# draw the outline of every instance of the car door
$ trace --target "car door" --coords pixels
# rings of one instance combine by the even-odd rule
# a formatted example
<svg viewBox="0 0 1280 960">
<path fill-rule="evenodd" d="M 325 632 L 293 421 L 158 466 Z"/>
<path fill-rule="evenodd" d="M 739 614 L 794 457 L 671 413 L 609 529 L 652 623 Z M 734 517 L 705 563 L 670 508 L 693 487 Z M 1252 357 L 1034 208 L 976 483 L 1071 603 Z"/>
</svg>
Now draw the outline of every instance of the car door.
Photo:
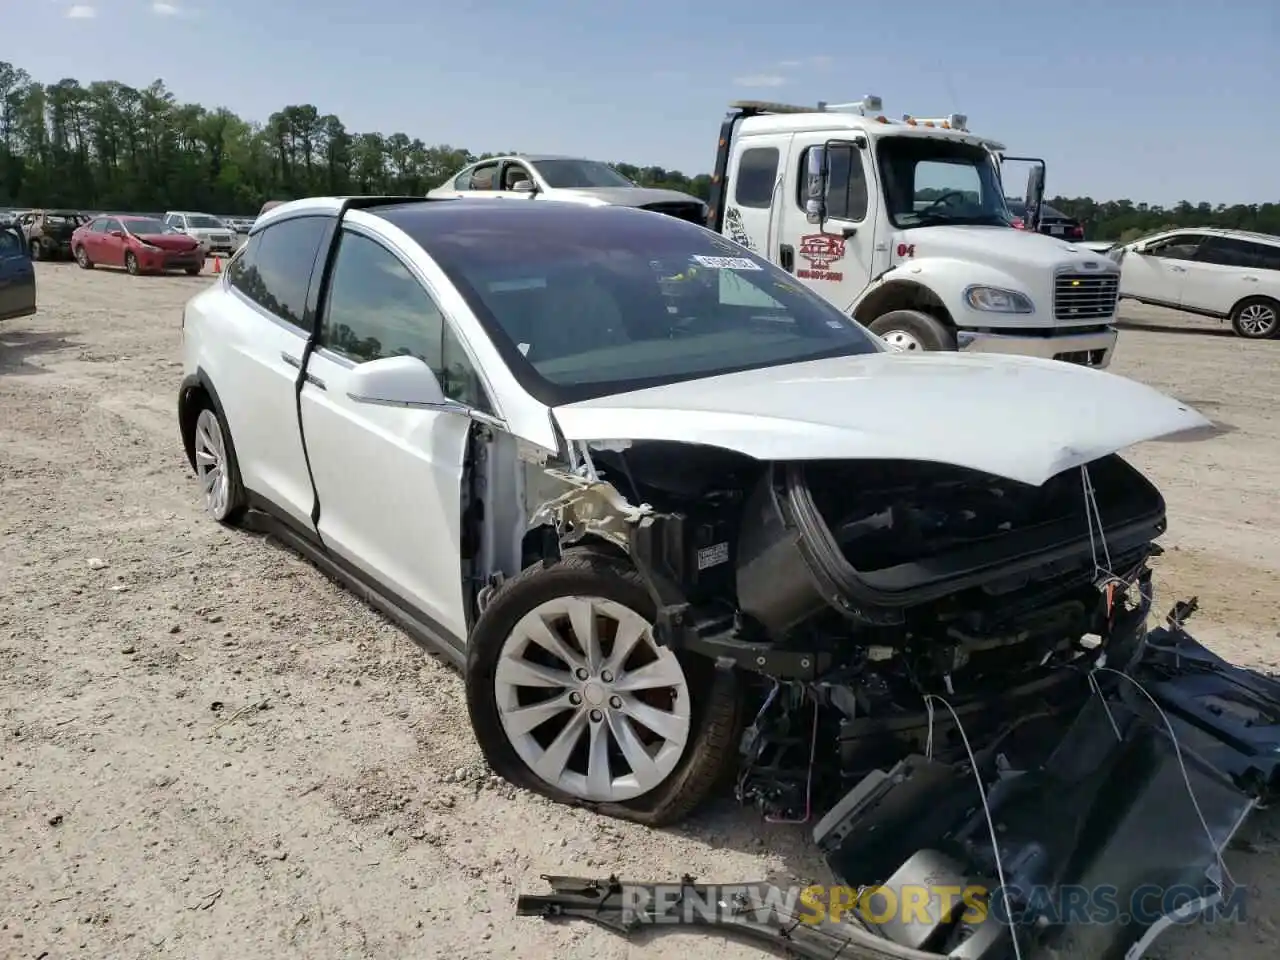
<svg viewBox="0 0 1280 960">
<path fill-rule="evenodd" d="M 20 229 L 17 225 L 0 227 L 0 321 L 30 316 L 36 312 L 36 282 L 34 268 Z"/>
<path fill-rule="evenodd" d="M 120 220 L 113 218 L 105 218 L 102 222 L 101 233 L 95 233 L 97 240 L 97 249 L 91 256 L 92 261 L 105 266 L 122 267 L 125 261 L 126 245 L 123 225 Z"/>
<path fill-rule="evenodd" d="M 304 215 L 274 222 L 254 235 L 226 270 L 226 335 L 216 349 L 221 355 L 218 369 L 206 370 L 218 391 L 236 447 L 244 487 L 266 498 L 305 531 L 313 534 L 312 513 L 315 499 L 304 453 L 298 417 L 297 390 L 314 316 L 308 305 L 316 256 L 329 239 L 335 220 L 331 216 Z"/>
<path fill-rule="evenodd" d="M 1129 249 L 1121 264 L 1122 274 L 1121 283 L 1122 295 L 1177 309 L 1182 301 L 1184 281 L 1187 274 L 1187 266 L 1194 258 L 1197 250 L 1206 238 L 1203 234 L 1180 232 L 1153 240 L 1140 249 Z"/>
<path fill-rule="evenodd" d="M 1186 310 L 1223 315 L 1229 314 L 1234 305 L 1244 298 L 1265 293 L 1262 289 L 1264 273 L 1259 264 L 1259 245 L 1234 237 L 1211 235 L 1197 252 L 1194 261 L 1186 263 L 1187 273 L 1183 288 L 1181 304 Z"/>
<path fill-rule="evenodd" d="M 405 353 L 421 358 L 435 373 L 447 395 L 483 414 L 492 410 L 471 364 L 432 294 L 400 254 L 360 227 L 347 225 L 338 243 L 325 302 L 320 307 L 317 346 L 309 358 L 300 400 L 303 435 L 319 504 L 318 532 L 327 547 L 377 581 L 409 609 L 418 611 L 434 630 L 462 639 L 468 634 L 460 558 L 462 470 L 472 420 L 456 410 L 411 409 L 355 400 L 348 392 L 347 381 L 360 363 Z"/>
</svg>

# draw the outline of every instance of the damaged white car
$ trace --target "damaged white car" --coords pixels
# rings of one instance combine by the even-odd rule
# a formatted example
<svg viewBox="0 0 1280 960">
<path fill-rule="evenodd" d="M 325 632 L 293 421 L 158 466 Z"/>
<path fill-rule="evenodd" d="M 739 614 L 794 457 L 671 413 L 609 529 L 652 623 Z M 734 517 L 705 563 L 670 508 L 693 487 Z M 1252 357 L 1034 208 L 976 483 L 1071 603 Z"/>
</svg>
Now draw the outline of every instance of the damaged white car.
<svg viewBox="0 0 1280 960">
<path fill-rule="evenodd" d="M 1224 664 L 1184 632 L 1186 607 L 1150 633 L 1151 560 L 1166 522 L 1162 495 L 1116 452 L 1132 444 L 1208 426 L 1193 409 L 1133 381 L 1065 363 L 995 355 L 898 354 L 777 267 L 701 227 L 637 209 L 402 198 L 322 198 L 288 202 L 263 214 L 217 284 L 192 298 L 183 317 L 185 368 L 178 409 L 182 438 L 213 517 L 231 524 L 250 514 L 463 670 L 475 736 L 495 772 L 552 798 L 653 825 L 680 819 L 732 775 L 738 796 L 771 817 L 810 821 L 837 879 L 856 888 L 986 884 L 1009 921 L 974 926 L 956 911 L 800 933 L 788 916 L 747 930 L 828 957 L 833 936 L 846 957 L 1027 958 L 1043 947 L 1097 958 L 1144 947 L 1166 921 L 1095 924 L 1057 915 L 1026 892 L 1105 884 L 1123 892 L 1182 884 L 1212 902 L 1228 884 L 1220 853 L 1251 809 L 1280 787 L 1280 690 L 1274 680 Z M 537 907 L 570 914 L 586 888 L 597 921 L 610 884 L 563 883 Z"/>
</svg>

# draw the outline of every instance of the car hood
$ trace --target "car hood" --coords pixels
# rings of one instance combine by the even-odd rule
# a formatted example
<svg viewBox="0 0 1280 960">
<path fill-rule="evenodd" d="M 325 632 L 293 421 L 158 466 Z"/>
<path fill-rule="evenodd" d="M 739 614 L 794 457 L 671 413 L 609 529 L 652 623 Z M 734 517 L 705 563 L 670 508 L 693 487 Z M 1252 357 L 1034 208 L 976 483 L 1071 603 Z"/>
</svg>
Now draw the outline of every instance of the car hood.
<svg viewBox="0 0 1280 960">
<path fill-rule="evenodd" d="M 138 239 L 152 246 L 171 251 L 188 251 L 198 246 L 198 241 L 191 236 L 179 234 L 134 234 Z"/>
<path fill-rule="evenodd" d="M 874 354 L 812 361 L 693 380 L 559 406 L 553 414 L 566 440 L 659 440 L 708 445 L 734 450 L 761 460 L 858 459 L 902 459 L 952 464 L 1038 486 L 1060 472 L 1141 442 L 1210 426 L 1210 422 L 1185 404 L 1131 379 L 1059 361 L 1014 356 L 879 352 Z"/>
<path fill-rule="evenodd" d="M 555 196 L 568 198 L 569 194 L 600 201 L 609 205 L 620 206 L 641 207 L 649 204 L 681 202 L 688 203 L 702 203 L 696 197 L 677 191 L 655 188 L 633 187 L 619 187 L 615 188 L 568 188 L 556 190 Z"/>
<path fill-rule="evenodd" d="M 935 226 L 911 228 L 897 234 L 900 241 L 914 246 L 914 261 L 930 256 L 986 263 L 1001 269 L 1032 266 L 1047 269 L 1070 267 L 1086 272 L 1098 270 L 1114 270 L 1114 264 L 1084 246 L 1030 231 L 994 226 Z"/>
</svg>

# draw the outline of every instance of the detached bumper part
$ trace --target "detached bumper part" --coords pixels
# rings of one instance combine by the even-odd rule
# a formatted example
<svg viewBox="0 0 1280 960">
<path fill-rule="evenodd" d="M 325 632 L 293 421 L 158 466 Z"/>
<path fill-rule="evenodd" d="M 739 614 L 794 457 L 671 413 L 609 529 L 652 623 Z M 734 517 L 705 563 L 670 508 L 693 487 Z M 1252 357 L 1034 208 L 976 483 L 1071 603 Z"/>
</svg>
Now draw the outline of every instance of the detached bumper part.
<svg viewBox="0 0 1280 960">
<path fill-rule="evenodd" d="M 1068 721 L 1043 730 L 1030 724 L 975 756 L 986 787 L 986 810 L 969 765 L 944 763 L 916 755 L 865 777 L 817 824 L 813 834 L 839 884 L 856 889 L 879 888 L 870 905 L 879 923 L 811 922 L 787 910 L 788 893 L 746 883 L 738 903 L 722 899 L 693 918 L 703 925 L 731 930 L 781 954 L 806 958 L 882 958 L 998 960 L 1052 956 L 1060 960 L 1136 960 L 1169 925 L 1199 916 L 1233 892 L 1222 872 L 1222 852 L 1256 805 L 1280 794 L 1280 681 L 1224 662 L 1179 627 L 1151 631 L 1126 677 L 1097 670 L 1098 692 Z M 586 918 L 623 934 L 650 923 L 690 919 L 670 897 L 645 907 L 634 891 L 648 888 L 617 881 L 552 878 L 552 894 L 519 898 L 518 914 Z M 984 915 L 976 920 L 963 909 L 926 908 L 910 915 L 874 904 L 876 895 L 901 905 L 907 888 L 987 890 Z M 689 883 L 680 888 L 704 898 L 724 889 Z M 993 852 L 987 810 L 1000 842 L 999 868 Z"/>
</svg>

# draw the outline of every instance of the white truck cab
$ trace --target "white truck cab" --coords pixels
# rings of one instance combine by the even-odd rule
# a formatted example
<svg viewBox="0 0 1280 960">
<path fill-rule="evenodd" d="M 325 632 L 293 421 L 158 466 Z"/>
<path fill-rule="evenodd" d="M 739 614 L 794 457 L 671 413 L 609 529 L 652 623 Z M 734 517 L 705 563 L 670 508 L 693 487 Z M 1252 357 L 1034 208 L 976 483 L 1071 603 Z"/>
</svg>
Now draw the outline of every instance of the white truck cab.
<svg viewBox="0 0 1280 960">
<path fill-rule="evenodd" d="M 1027 230 L 1013 229 L 1001 176 L 1004 145 L 969 133 L 966 117 L 890 120 L 881 114 L 880 98 L 868 97 L 858 103 L 804 107 L 749 101 L 733 103 L 722 127 L 712 184 L 708 226 L 776 263 L 900 350 L 959 350 L 1034 355 L 1103 368 L 1109 364 L 1118 335 L 1114 324 L 1120 270 L 1113 260 L 1090 249 L 1034 232 L 1043 198 L 1044 163 L 1034 159 L 1027 187 Z"/>
</svg>

